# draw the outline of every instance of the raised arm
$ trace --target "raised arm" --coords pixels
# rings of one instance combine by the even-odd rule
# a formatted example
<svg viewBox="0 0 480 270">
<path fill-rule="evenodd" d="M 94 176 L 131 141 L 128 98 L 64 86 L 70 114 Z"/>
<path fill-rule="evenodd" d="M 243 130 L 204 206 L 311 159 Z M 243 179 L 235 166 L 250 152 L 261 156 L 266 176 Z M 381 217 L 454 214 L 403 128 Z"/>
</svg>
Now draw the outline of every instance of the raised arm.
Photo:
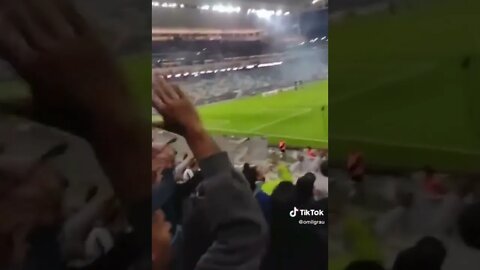
<svg viewBox="0 0 480 270">
<path fill-rule="evenodd" d="M 236 269 L 258 269 L 266 243 L 266 236 L 267 232 L 266 223 L 259 207 L 253 197 L 246 180 L 235 171 L 226 154 L 219 149 L 202 125 L 200 118 L 192 103 L 178 87 L 171 85 L 158 76 L 155 76 L 154 89 L 152 97 L 154 106 L 164 118 L 165 128 L 184 136 L 193 153 L 199 162 L 205 180 L 197 191 L 196 198 L 201 205 L 202 209 L 194 208 L 193 211 L 204 212 L 203 219 L 208 221 L 210 230 L 215 237 L 212 244 L 198 261 L 195 269 L 221 270 Z"/>
</svg>

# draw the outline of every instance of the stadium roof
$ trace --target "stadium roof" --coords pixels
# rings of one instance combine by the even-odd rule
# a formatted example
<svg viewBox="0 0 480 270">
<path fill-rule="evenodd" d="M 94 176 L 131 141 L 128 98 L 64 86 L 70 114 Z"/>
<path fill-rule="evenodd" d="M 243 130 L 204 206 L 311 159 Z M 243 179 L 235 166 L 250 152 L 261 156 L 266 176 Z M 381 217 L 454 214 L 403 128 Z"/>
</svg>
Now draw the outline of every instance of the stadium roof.
<svg viewBox="0 0 480 270">
<path fill-rule="evenodd" d="M 327 0 L 301 0 L 297 1 L 285 0 L 232 0 L 234 2 L 221 0 L 152 0 L 152 26 L 165 28 L 170 27 L 211 28 L 233 29 L 254 28 L 274 28 L 278 29 L 295 27 L 298 22 L 298 16 L 305 11 L 323 9 L 327 3 Z"/>
<path fill-rule="evenodd" d="M 162 7 L 162 5 L 177 5 L 174 7 L 187 6 L 195 6 L 199 7 L 204 6 L 223 5 L 227 6 L 242 7 L 243 10 L 246 10 L 250 8 L 255 9 L 259 9 L 276 10 L 280 9 L 287 10 L 294 12 L 308 10 L 310 9 L 323 8 L 328 6 L 328 0 L 298 0 L 294 1 L 290 0 L 235 0 L 231 1 L 217 0 L 152 0 L 157 6 Z"/>
</svg>

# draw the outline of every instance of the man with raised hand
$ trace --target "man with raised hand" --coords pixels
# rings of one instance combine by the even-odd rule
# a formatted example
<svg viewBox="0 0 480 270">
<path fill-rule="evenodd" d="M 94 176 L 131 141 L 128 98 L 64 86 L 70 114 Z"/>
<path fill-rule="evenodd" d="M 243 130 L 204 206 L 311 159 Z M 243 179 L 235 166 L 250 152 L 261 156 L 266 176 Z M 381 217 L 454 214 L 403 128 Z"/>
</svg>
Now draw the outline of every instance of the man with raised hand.
<svg viewBox="0 0 480 270">
<path fill-rule="evenodd" d="M 199 163 L 200 168 L 205 178 L 188 201 L 185 208 L 183 228 L 184 238 L 182 259 L 183 269 L 210 270 L 223 270 L 236 269 L 255 270 L 259 268 L 266 244 L 267 230 L 266 224 L 259 207 L 253 197 L 247 182 L 233 167 L 226 153 L 221 151 L 204 128 L 195 107 L 187 97 L 177 86 L 169 84 L 159 75 L 154 74 L 152 99 L 154 108 L 164 117 L 164 128 L 185 137 L 188 144 Z"/>
</svg>

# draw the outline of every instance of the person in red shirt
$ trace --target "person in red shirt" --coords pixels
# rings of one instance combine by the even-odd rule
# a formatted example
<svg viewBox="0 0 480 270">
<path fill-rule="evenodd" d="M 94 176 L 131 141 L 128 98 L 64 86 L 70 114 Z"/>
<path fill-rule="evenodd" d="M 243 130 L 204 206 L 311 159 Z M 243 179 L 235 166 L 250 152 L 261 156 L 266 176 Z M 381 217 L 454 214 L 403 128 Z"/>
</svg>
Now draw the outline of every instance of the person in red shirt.
<svg viewBox="0 0 480 270">
<path fill-rule="evenodd" d="M 281 154 L 285 153 L 286 149 L 286 142 L 283 140 L 282 139 L 279 143 L 278 148 L 279 146 L 279 150 L 283 153 Z"/>
<path fill-rule="evenodd" d="M 278 146 L 281 153 L 280 157 L 281 157 L 282 160 L 286 158 L 285 151 L 286 153 L 286 142 L 284 140 L 280 140 L 279 144 Z"/>
<path fill-rule="evenodd" d="M 365 165 L 365 161 L 362 153 L 357 151 L 351 153 L 348 157 L 347 167 L 350 177 L 353 182 L 353 186 L 354 190 L 351 196 L 353 196 L 361 202 L 363 202 L 366 200 L 366 196 L 363 184 L 365 173 L 366 166 Z"/>
<path fill-rule="evenodd" d="M 315 158 L 316 156 L 316 154 L 315 149 L 314 151 L 311 147 L 307 147 L 307 155 L 311 158 Z"/>
<path fill-rule="evenodd" d="M 441 181 L 436 175 L 436 174 L 435 170 L 428 166 L 424 169 L 425 177 L 423 182 L 423 186 L 426 193 L 434 199 L 436 199 L 440 198 L 447 193 L 447 191 L 445 187 Z"/>
<path fill-rule="evenodd" d="M 349 155 L 347 164 L 347 168 L 348 170 L 352 180 L 356 182 L 362 182 L 365 172 L 365 164 L 363 155 L 359 152 L 354 152 Z"/>
</svg>

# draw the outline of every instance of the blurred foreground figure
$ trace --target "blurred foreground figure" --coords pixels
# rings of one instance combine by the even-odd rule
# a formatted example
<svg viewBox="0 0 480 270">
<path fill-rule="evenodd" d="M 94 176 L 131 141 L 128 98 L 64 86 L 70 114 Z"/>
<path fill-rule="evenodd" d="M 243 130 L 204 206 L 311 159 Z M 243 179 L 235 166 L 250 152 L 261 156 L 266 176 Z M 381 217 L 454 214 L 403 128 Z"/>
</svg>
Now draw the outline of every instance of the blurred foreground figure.
<svg viewBox="0 0 480 270">
<path fill-rule="evenodd" d="M 25 116 L 42 123 L 71 133 L 84 139 L 92 146 L 103 170 L 108 177 L 133 229 L 132 239 L 126 244 L 129 256 L 122 256 L 117 246 L 103 256 L 105 260 L 89 269 L 126 269 L 150 249 L 150 238 L 148 233 L 152 223 L 149 211 L 151 203 L 151 178 L 146 153 L 151 152 L 148 137 L 150 123 L 133 104 L 122 73 L 107 50 L 86 22 L 69 1 L 61 0 L 31 1 L 23 0 L 0 0 L 0 58 L 5 59 L 30 86 L 32 95 L 31 106 L 24 110 Z M 63 194 L 57 182 L 62 178 L 45 172 L 44 163 L 38 163 L 43 166 L 26 167 L 22 175 L 11 178 L 14 183 L 9 186 L 2 182 L 0 188 L 2 195 L 0 218 L 2 225 L 0 241 L 0 269 L 12 267 L 16 269 L 64 269 L 66 263 L 58 248 L 58 230 L 63 218 L 58 212 L 60 199 Z"/>
<path fill-rule="evenodd" d="M 431 237 L 425 237 L 416 243 L 416 245 L 399 253 L 394 263 L 393 270 L 427 270 L 438 270 L 442 269 L 442 266 L 448 252 L 442 242 L 435 238 Z"/>
</svg>

